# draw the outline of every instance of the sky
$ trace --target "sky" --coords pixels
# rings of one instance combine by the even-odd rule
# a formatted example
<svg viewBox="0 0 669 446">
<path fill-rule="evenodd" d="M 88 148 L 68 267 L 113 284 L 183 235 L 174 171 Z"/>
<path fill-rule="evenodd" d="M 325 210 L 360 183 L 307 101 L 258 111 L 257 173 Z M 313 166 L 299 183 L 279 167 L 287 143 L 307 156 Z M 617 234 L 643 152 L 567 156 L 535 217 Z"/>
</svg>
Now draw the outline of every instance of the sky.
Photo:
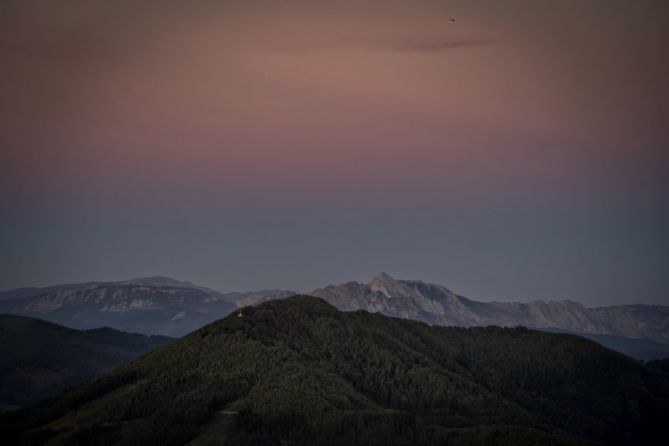
<svg viewBox="0 0 669 446">
<path fill-rule="evenodd" d="M 624 303 L 669 304 L 669 94 L 668 81 L 669 4 L 663 0 L 511 1 L 354 1 L 70 0 L 64 4 L 41 0 L 4 0 L 0 10 L 0 289 L 92 280 L 117 280 L 150 275 L 167 275 L 225 291 L 276 288 L 306 291 L 328 284 L 368 279 L 378 272 L 444 284 L 459 294 L 482 300 L 570 299 L 594 306 Z"/>
</svg>

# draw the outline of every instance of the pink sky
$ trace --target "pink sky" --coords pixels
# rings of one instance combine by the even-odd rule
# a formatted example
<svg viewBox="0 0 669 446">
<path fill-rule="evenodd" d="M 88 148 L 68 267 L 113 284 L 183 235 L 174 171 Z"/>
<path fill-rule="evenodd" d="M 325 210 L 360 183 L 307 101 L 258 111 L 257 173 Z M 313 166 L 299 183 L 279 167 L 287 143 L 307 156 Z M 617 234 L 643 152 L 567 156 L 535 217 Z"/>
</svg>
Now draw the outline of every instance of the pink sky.
<svg viewBox="0 0 669 446">
<path fill-rule="evenodd" d="M 383 270 L 402 278 L 420 278 L 445 284 L 464 294 L 485 299 L 568 298 L 596 303 L 666 300 L 668 281 L 669 160 L 668 87 L 669 3 L 665 0 L 356 1 L 70 0 L 5 0 L 0 3 L 0 227 L 0 288 L 61 282 L 125 279 L 143 275 L 171 275 L 225 290 L 278 287 L 304 290 L 354 278 L 363 280 Z"/>
<path fill-rule="evenodd" d="M 264 2 L 249 6 L 247 2 L 138 2 L 70 2 L 67 7 L 38 2 L 10 2 L 3 6 L 0 54 L 4 64 L 0 113 L 4 120 L 2 163 L 5 182 L 32 199 L 78 200 L 87 195 L 148 198 L 167 187 L 177 194 L 205 196 L 223 205 L 252 199 L 261 203 L 292 200 L 305 205 L 327 202 L 361 205 L 399 202 L 435 206 L 474 200 L 486 202 L 568 200 L 585 193 L 595 199 L 618 185 L 617 193 L 636 199 L 648 191 L 644 181 L 661 181 L 652 167 L 658 160 L 666 162 L 666 130 L 661 127 L 667 100 L 667 62 L 660 54 L 667 40 L 666 8 L 649 9 L 657 2 L 588 3 L 506 2 L 491 6 L 484 2 Z"/>
</svg>

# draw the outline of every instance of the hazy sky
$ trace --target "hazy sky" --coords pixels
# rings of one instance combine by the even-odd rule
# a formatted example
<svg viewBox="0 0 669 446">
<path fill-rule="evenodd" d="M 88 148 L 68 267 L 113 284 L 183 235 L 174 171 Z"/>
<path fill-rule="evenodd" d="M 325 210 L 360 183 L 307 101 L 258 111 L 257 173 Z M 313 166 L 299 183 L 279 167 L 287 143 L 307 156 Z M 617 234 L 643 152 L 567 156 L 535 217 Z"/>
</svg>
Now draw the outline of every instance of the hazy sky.
<svg viewBox="0 0 669 446">
<path fill-rule="evenodd" d="M 520 1 L 279 1 L 71 0 L 67 2 L 4 0 L 0 5 L 0 288 L 162 274 L 225 290 L 279 287 L 302 290 L 353 279 L 365 280 L 378 271 L 441 283 L 464 295 L 484 300 L 572 299 L 592 305 L 641 302 L 669 304 L 669 57 L 669 4 L 664 0 Z"/>
</svg>

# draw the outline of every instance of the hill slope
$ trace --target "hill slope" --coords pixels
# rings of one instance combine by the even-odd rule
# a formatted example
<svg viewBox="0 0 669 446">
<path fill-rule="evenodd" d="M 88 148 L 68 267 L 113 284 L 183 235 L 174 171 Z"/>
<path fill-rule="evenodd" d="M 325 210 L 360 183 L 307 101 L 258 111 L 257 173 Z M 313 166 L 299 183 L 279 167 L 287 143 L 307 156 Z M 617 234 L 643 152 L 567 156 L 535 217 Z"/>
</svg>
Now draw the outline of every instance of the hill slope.
<svg viewBox="0 0 669 446">
<path fill-rule="evenodd" d="M 79 384 L 132 360 L 143 354 L 167 343 L 172 339 L 159 336 L 148 336 L 126 333 L 107 328 L 84 331 L 78 331 L 37 319 L 19 316 L 0 314 L 0 343 L 2 350 L 0 357 L 0 404 L 7 406 L 24 406 L 57 394 L 69 387 Z"/>
<path fill-rule="evenodd" d="M 343 313 L 319 299 L 304 296 L 267 302 L 211 324 L 109 374 L 29 410 L 2 419 L 0 434 L 8 440 L 25 444 L 104 444 L 131 441 L 142 444 L 280 444 L 457 444 L 660 444 L 660 433 L 667 419 L 668 377 L 652 371 L 630 359 L 577 336 L 535 332 L 527 329 L 430 327 L 422 323 L 363 312 Z"/>
</svg>

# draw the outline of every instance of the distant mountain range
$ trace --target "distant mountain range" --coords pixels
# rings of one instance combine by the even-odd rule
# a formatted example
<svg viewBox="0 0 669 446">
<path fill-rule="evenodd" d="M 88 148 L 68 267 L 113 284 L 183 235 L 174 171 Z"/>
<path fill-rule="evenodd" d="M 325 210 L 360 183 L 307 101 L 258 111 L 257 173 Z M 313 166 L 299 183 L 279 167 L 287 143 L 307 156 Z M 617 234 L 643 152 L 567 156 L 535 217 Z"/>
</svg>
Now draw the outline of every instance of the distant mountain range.
<svg viewBox="0 0 669 446">
<path fill-rule="evenodd" d="M 317 289 L 307 294 L 320 297 L 342 311 L 364 310 L 389 316 L 421 321 L 429 324 L 467 327 L 493 325 L 505 327 L 522 326 L 536 329 L 560 331 L 583 335 L 612 348 L 641 359 L 651 359 L 669 356 L 669 307 L 652 305 L 625 305 L 591 308 L 572 301 L 537 301 L 528 303 L 475 301 L 456 294 L 443 286 L 412 280 L 397 280 L 382 272 L 368 283 L 352 282 Z M 110 326 L 124 331 L 172 336 L 182 336 L 239 308 L 293 295 L 290 290 L 270 290 L 255 292 L 224 293 L 165 277 L 151 277 L 118 282 L 95 282 L 39 288 L 27 288 L 0 293 L 0 312 L 19 314 L 41 318 L 75 328 L 85 329 L 103 326 Z"/>
<path fill-rule="evenodd" d="M 108 328 L 81 331 L 68 328 L 38 319 L 14 315 L 0 314 L 0 343 L 2 350 L 0 357 L 0 408 L 5 410 L 34 403 L 42 399 L 56 395 L 67 388 L 81 383 L 110 370 L 160 346 L 164 345 L 173 339 L 161 336 L 149 336 L 126 333 Z"/>
<path fill-rule="evenodd" d="M 119 286 L 126 285 L 147 286 L 164 287 L 187 288 L 196 288 L 211 292 L 215 291 L 203 287 L 199 287 L 188 281 L 179 281 L 168 277 L 160 276 L 153 276 L 122 281 L 110 282 L 93 281 L 89 282 L 69 284 L 65 284 L 43 287 L 28 287 L 15 289 L 3 292 L 0 292 L 0 301 L 5 300 L 16 299 L 41 295 L 60 290 L 70 290 L 95 287 L 96 286 Z"/>
<path fill-rule="evenodd" d="M 315 290 L 309 294 L 322 298 L 341 310 L 350 311 L 361 309 L 390 316 L 417 320 L 436 325 L 475 326 L 495 325 L 504 327 L 519 326 L 540 329 L 558 329 L 575 333 L 606 335 L 628 338 L 643 339 L 665 344 L 669 343 L 669 307 L 653 305 L 624 305 L 594 308 L 588 308 L 574 301 L 538 301 L 526 303 L 508 302 L 479 302 L 458 295 L 443 286 L 411 280 L 396 280 L 384 273 L 376 275 L 369 283 L 350 282 Z"/>
<path fill-rule="evenodd" d="M 447 444 L 592 446 L 597 445 L 665 445 L 669 410 L 669 375 L 663 374 L 663 362 L 650 367 L 577 336 L 539 332 L 522 328 L 479 327 L 471 328 L 429 326 L 424 323 L 360 311 L 342 312 L 320 299 L 308 296 L 294 297 L 266 302 L 221 319 L 106 375 L 25 410 L 16 411 L 0 418 L 0 436 L 6 444 L 39 445 L 149 444 L 164 445 L 197 444 L 250 445 L 426 445 Z"/>
<path fill-rule="evenodd" d="M 165 277 L 150 277 L 117 282 L 92 282 L 36 288 L 26 288 L 0 293 L 0 312 L 36 317 L 78 329 L 88 329 L 106 326 L 133 333 L 154 334 L 177 337 L 188 333 L 228 314 L 237 308 L 236 302 L 247 300 L 251 302 L 269 297 L 278 298 L 296 294 L 290 291 L 276 290 L 225 294 L 203 287 Z"/>
</svg>

